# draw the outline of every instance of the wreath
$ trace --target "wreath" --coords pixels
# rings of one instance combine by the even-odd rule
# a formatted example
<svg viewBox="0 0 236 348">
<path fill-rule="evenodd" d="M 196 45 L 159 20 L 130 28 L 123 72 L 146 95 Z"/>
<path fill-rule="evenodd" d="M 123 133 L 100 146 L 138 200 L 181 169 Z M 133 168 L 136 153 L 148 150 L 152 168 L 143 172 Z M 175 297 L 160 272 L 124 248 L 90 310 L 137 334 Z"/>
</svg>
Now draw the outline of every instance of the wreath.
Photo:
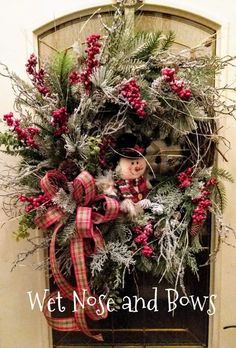
<svg viewBox="0 0 236 348">
<path fill-rule="evenodd" d="M 85 42 L 76 41 L 72 52 L 68 50 L 58 53 L 49 61 L 42 65 L 33 53 L 27 61 L 26 68 L 30 82 L 25 82 L 5 67 L 5 75 L 11 80 L 15 96 L 15 111 L 4 115 L 3 119 L 9 130 L 0 133 L 0 144 L 5 146 L 5 152 L 20 159 L 15 166 L 6 166 L 7 172 L 1 174 L 2 188 L 8 188 L 3 207 L 8 217 L 19 216 L 19 226 L 15 239 L 27 238 L 32 244 L 32 249 L 19 255 L 14 266 L 40 248 L 49 248 L 51 272 L 62 296 L 71 300 L 73 290 L 81 298 L 85 289 L 87 298 L 93 294 L 103 294 L 105 303 L 110 297 L 117 301 L 117 291 L 123 287 L 126 273 L 134 274 L 136 270 L 152 273 L 160 279 L 164 278 L 184 289 L 185 270 L 189 268 L 197 275 L 198 269 L 197 255 L 202 251 L 201 235 L 208 217 L 213 215 L 215 223 L 214 231 L 220 242 L 230 228 L 222 222 L 222 213 L 227 199 L 222 179 L 233 181 L 232 175 L 215 165 L 216 154 L 225 157 L 219 147 L 221 141 L 228 143 L 218 132 L 218 121 L 220 117 L 234 116 L 236 104 L 226 97 L 228 87 L 218 88 L 214 86 L 214 77 L 232 62 L 233 57 L 220 57 L 203 55 L 204 48 L 212 43 L 208 40 L 194 49 L 175 52 L 170 48 L 175 39 L 173 32 L 134 32 L 124 20 L 121 4 L 116 10 L 111 27 L 103 23 L 105 35 L 94 34 L 88 37 Z M 78 307 L 74 316 L 69 318 L 51 317 L 46 304 L 57 295 L 54 291 L 47 298 L 44 305 L 44 313 L 49 323 L 55 330 L 80 331 L 100 341 L 102 336 L 90 333 L 86 318 L 97 320 L 107 316 L 107 310 L 99 317 L 97 306 Z M 40 228 L 40 238 L 30 237 L 31 229 Z M 73 271 L 77 286 L 72 286 L 67 277 Z"/>
</svg>

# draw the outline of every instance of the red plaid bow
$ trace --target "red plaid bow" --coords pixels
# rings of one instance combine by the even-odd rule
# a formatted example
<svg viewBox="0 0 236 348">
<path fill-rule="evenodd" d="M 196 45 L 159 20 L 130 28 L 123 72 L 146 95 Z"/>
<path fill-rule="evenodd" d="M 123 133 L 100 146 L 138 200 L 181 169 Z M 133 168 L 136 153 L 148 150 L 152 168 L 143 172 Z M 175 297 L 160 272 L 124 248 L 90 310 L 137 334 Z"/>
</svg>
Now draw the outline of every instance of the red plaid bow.
<svg viewBox="0 0 236 348">
<path fill-rule="evenodd" d="M 76 282 L 76 289 L 65 279 L 61 273 L 57 263 L 55 250 L 57 233 L 63 225 L 63 219 L 65 214 L 61 208 L 57 206 L 50 207 L 43 216 L 37 218 L 35 222 L 39 228 L 46 229 L 55 224 L 56 224 L 52 237 L 50 247 L 50 259 L 51 269 L 56 283 L 60 291 L 61 296 L 73 301 L 73 293 L 75 290 L 82 303 L 82 297 L 88 298 L 91 294 L 87 278 L 85 259 L 85 254 L 90 254 L 96 251 L 97 248 L 103 248 L 104 242 L 102 235 L 96 225 L 102 223 L 116 219 L 119 213 L 119 204 L 115 199 L 107 197 L 103 194 L 97 194 L 94 179 L 87 171 L 83 171 L 73 182 L 73 197 L 77 203 L 76 222 L 77 232 L 75 237 L 71 240 L 70 251 L 73 264 Z M 103 339 L 101 334 L 93 335 L 88 328 L 86 320 L 86 314 L 90 319 L 95 320 L 106 318 L 107 314 L 107 309 L 101 316 L 101 309 L 99 305 L 91 306 L 85 304 L 84 308 L 78 305 L 73 317 L 61 318 L 57 318 L 51 317 L 47 306 L 50 299 L 56 300 L 57 290 L 47 297 L 44 303 L 44 313 L 50 326 L 55 330 L 64 331 L 82 331 L 87 335 L 101 341 Z M 48 172 L 41 180 L 40 185 L 43 191 L 52 199 L 58 191 L 60 187 L 64 188 L 67 184 L 67 178 L 57 170 L 53 170 Z M 97 202 L 103 203 L 104 214 L 99 213 L 94 211 L 92 205 Z M 91 248 L 91 240 L 93 240 L 94 249 Z"/>
</svg>

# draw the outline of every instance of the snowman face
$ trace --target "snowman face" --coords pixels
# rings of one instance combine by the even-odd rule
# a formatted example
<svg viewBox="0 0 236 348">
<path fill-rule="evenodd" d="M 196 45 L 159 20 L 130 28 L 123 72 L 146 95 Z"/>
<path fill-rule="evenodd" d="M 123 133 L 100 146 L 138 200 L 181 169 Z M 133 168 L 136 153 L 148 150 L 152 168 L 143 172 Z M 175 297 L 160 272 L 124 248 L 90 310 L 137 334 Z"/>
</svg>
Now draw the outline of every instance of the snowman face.
<svg viewBox="0 0 236 348">
<path fill-rule="evenodd" d="M 142 176 L 144 173 L 146 169 L 146 161 L 145 159 L 141 157 L 142 158 L 130 159 L 126 158 L 122 158 L 120 159 L 118 164 L 117 171 L 121 179 L 126 179 L 124 180 L 131 179 L 136 179 Z"/>
</svg>

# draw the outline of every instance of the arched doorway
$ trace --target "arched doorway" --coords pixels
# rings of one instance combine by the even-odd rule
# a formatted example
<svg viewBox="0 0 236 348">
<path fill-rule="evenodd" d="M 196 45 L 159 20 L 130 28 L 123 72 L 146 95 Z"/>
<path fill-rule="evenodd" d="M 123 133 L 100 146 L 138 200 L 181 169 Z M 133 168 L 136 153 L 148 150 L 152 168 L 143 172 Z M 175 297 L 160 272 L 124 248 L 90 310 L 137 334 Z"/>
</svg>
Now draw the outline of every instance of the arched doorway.
<svg viewBox="0 0 236 348">
<path fill-rule="evenodd" d="M 170 287 L 167 283 L 157 284 L 154 279 L 142 274 L 139 279 L 140 289 L 140 295 L 149 301 L 154 295 L 153 287 L 158 287 L 158 312 L 149 312 L 142 309 L 136 313 L 116 313 L 98 327 L 103 332 L 106 346 L 113 347 L 117 346 L 130 347 L 161 347 L 206 347 L 208 339 L 208 317 L 206 311 L 196 311 L 188 307 L 177 309 L 174 316 L 168 312 L 168 288 Z M 176 35 L 175 43 L 172 49 L 177 50 L 196 46 L 210 36 L 215 34 L 215 30 L 207 26 L 179 15 L 160 12 L 145 7 L 137 13 L 135 26 L 137 30 L 155 31 L 160 30 L 166 31 L 173 30 Z M 69 16 L 57 25 L 52 25 L 37 31 L 39 54 L 42 60 L 46 59 L 56 50 L 70 49 L 79 36 L 83 40 L 87 36 L 95 32 L 101 32 L 100 19 L 91 10 Z M 54 347 L 72 347 L 97 346 L 94 342 L 79 333 L 67 333 L 53 332 Z M 201 285 L 189 275 L 187 279 L 187 290 L 189 294 L 202 298 L 209 294 L 209 279 L 210 275 L 209 268 L 205 268 L 200 271 Z M 110 21 L 112 16 L 111 8 L 103 8 L 100 12 L 104 21 Z M 208 55 L 214 54 L 216 48 L 212 44 L 205 49 Z M 211 245 L 206 233 L 204 243 L 206 250 Z M 133 289 L 126 289 L 131 295 Z M 203 253 L 203 263 L 206 256 Z"/>
</svg>

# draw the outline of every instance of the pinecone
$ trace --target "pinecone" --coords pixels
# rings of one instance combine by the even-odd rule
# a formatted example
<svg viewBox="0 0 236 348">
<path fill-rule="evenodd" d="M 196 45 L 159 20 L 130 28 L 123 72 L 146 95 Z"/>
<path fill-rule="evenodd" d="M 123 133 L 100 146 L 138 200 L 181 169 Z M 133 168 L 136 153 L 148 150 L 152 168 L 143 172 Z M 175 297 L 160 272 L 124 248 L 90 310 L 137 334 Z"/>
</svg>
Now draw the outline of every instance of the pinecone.
<svg viewBox="0 0 236 348">
<path fill-rule="evenodd" d="M 81 171 L 78 165 L 72 160 L 66 160 L 62 162 L 59 167 L 59 170 L 67 177 L 68 181 L 73 181 Z"/>
<path fill-rule="evenodd" d="M 190 235 L 194 237 L 199 233 L 202 228 L 203 224 L 204 223 L 199 222 L 196 222 L 192 223 L 192 224 L 190 232 Z"/>
</svg>

